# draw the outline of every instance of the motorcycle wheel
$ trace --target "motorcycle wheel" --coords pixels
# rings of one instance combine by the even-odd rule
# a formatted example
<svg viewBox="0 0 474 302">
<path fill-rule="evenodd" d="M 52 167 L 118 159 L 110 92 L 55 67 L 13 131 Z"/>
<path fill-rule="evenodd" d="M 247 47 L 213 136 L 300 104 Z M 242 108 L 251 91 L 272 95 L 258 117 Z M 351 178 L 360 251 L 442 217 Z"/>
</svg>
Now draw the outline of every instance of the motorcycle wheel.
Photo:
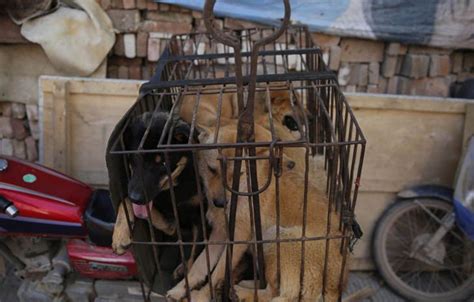
<svg viewBox="0 0 474 302">
<path fill-rule="evenodd" d="M 436 261 L 434 262 L 423 256 L 415 258 L 412 253 L 419 250 L 420 245 L 427 242 L 440 226 L 439 222 L 444 216 L 452 211 L 452 205 L 447 202 L 435 199 L 421 198 L 416 200 L 423 205 L 424 209 L 412 200 L 404 200 L 396 202 L 387 208 L 376 223 L 372 241 L 372 253 L 377 270 L 386 282 L 394 291 L 411 301 L 428 301 L 432 302 L 443 301 L 461 301 L 472 299 L 474 295 L 474 245 L 456 225 L 445 235 L 432 251 Z"/>
</svg>

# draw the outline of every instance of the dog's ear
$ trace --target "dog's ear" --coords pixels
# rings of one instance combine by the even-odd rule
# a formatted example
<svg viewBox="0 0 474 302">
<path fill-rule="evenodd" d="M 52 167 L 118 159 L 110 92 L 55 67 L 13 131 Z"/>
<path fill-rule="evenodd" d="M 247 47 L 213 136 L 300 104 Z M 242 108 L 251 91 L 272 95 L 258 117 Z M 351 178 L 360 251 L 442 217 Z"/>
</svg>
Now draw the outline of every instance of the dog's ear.
<svg viewBox="0 0 474 302">
<path fill-rule="evenodd" d="M 270 94 L 270 99 L 273 107 L 274 106 L 281 106 L 286 102 L 290 103 L 290 98 L 289 91 L 285 90 L 281 90 L 277 91 L 271 91 Z"/>
<path fill-rule="evenodd" d="M 173 133 L 173 137 L 178 143 L 183 144 L 187 143 L 189 139 L 190 131 L 190 126 L 186 123 L 183 121 L 178 121 L 175 128 Z"/>
<path fill-rule="evenodd" d="M 196 123 L 196 129 L 197 129 L 199 133 L 197 138 L 199 143 L 203 143 L 203 142 L 207 141 L 208 138 L 211 133 L 211 129 L 207 127 L 200 124 Z"/>
</svg>

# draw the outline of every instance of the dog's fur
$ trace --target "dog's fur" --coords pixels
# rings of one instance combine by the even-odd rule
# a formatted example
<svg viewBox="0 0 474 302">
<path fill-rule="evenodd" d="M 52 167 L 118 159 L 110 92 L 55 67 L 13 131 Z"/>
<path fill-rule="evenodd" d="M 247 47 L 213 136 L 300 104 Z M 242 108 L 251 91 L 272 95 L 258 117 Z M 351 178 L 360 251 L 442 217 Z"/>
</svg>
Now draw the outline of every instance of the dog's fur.
<svg viewBox="0 0 474 302">
<path fill-rule="evenodd" d="M 300 170 L 292 168 L 291 160 L 286 157 L 280 187 L 280 213 L 282 237 L 299 238 L 301 234 L 303 211 L 303 190 L 293 190 L 305 182 Z M 209 203 L 208 218 L 211 224 L 223 226 L 226 213 L 220 208 L 216 208 L 213 204 L 221 204 L 229 200 L 230 194 L 222 187 L 222 178 L 226 177 L 229 184 L 232 179 L 232 165 L 228 166 L 227 175 L 223 175 L 217 159 L 217 150 L 204 150 L 199 153 L 199 169 Z M 308 187 L 307 221 L 306 236 L 325 236 L 328 217 L 331 221 L 331 230 L 329 235 L 340 235 L 338 228 L 339 223 L 338 216 L 333 212 L 328 216 L 328 202 L 324 193 L 309 182 Z M 313 301 L 321 295 L 324 257 L 325 258 L 326 240 L 306 242 L 305 253 L 305 277 L 302 292 L 304 300 Z M 299 265 L 301 249 L 301 243 L 282 243 L 281 264 L 281 275 L 285 276 L 280 285 L 280 298 L 289 301 L 298 300 L 299 285 Z M 337 301 L 340 294 L 338 289 L 342 257 L 339 251 L 340 240 L 332 239 L 329 244 L 329 254 L 332 260 L 328 262 L 326 296 L 327 301 Z M 275 217 L 275 188 L 272 183 L 260 196 L 262 226 L 267 238 L 274 238 Z M 251 241 L 251 226 L 249 206 L 246 197 L 239 197 L 236 218 L 235 240 Z M 276 283 L 275 244 L 265 247 L 265 256 L 267 264 L 266 273 L 268 280 L 268 287 L 264 290 L 259 290 L 258 294 L 263 302 L 275 297 L 278 289 Z M 224 247 L 216 245 L 211 254 L 211 267 L 216 266 L 211 276 L 214 287 L 224 280 L 226 252 Z M 207 278 L 206 270 L 200 270 L 198 264 L 200 255 L 188 276 L 190 287 L 194 288 Z M 232 143 L 236 141 L 236 132 L 235 125 L 229 125 L 220 129 L 218 143 Z M 264 160 L 257 160 L 258 184 L 265 184 L 270 163 Z M 201 289 L 192 291 L 192 301 L 208 301 L 210 296 L 209 287 L 205 284 Z M 232 266 L 233 270 L 247 249 L 246 245 L 234 245 Z M 168 296 L 178 300 L 185 295 L 186 285 L 182 282 L 168 292 Z M 256 141 L 271 141 L 270 133 L 262 127 L 256 125 Z M 226 240 L 226 234 L 221 227 L 214 227 L 211 236 L 214 240 Z M 201 133 L 199 139 L 201 143 L 211 143 L 214 137 L 212 129 Z M 238 287 L 238 292 L 242 299 L 253 297 L 253 290 L 246 290 L 242 287 Z M 246 176 L 241 176 L 240 191 L 245 191 L 247 187 Z M 233 156 L 233 149 L 224 149 L 223 154 L 228 157 Z M 257 148 L 257 155 L 268 155 L 268 150 Z"/>
<path fill-rule="evenodd" d="M 160 153 L 131 154 L 129 158 L 129 162 L 132 174 L 128 184 L 128 198 L 120 205 L 115 226 L 112 246 L 115 252 L 119 254 L 124 253 L 130 244 L 130 232 L 127 224 L 123 203 L 127 206 L 129 217 L 132 223 L 136 218 L 133 214 L 132 202 L 142 206 L 153 199 L 153 204 L 150 210 L 151 220 L 153 226 L 176 239 L 176 222 L 173 211 L 167 165 L 172 173 L 172 181 L 182 233 L 192 233 L 191 238 L 184 238 L 185 241 L 196 241 L 202 237 L 202 227 L 199 208 L 201 203 L 207 208 L 207 203 L 202 196 L 198 195 L 196 180 L 193 161 L 192 152 L 169 152 L 168 163 L 164 154 Z M 153 113 L 145 113 L 132 119 L 124 133 L 124 142 L 127 150 L 137 150 L 149 124 L 150 130 L 143 146 L 144 150 L 156 148 L 170 114 L 163 112 Z M 190 131 L 189 125 L 181 120 L 177 120 L 171 139 L 171 144 L 184 144 L 188 142 Z M 198 251 L 194 245 L 187 263 L 189 269 Z M 183 267 L 178 267 L 174 274 L 177 279 L 182 272 Z M 166 143 L 169 135 L 165 135 Z"/>
</svg>

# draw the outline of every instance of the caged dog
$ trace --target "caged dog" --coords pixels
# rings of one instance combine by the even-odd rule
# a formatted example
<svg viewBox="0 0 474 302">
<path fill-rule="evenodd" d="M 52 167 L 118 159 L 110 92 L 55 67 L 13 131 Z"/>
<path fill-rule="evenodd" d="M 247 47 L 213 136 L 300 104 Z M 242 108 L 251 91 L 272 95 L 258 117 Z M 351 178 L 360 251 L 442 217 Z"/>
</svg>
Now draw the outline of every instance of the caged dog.
<svg viewBox="0 0 474 302">
<path fill-rule="evenodd" d="M 306 241 L 305 246 L 304 282 L 300 285 L 301 242 L 281 243 L 281 278 L 278 292 L 276 249 L 276 243 L 266 244 L 264 248 L 266 267 L 265 275 L 268 281 L 267 288 L 258 291 L 259 301 L 297 301 L 301 290 L 303 301 L 315 301 L 322 296 L 324 264 L 324 258 L 330 255 L 331 259 L 327 266 L 325 301 L 337 301 L 340 295 L 339 278 L 342 267 L 342 256 L 340 252 L 341 239 L 331 239 L 327 248 L 326 240 Z M 296 169 L 293 161 L 283 154 L 283 159 L 280 189 L 280 226 L 279 234 L 282 239 L 301 239 L 303 227 L 303 210 L 304 190 L 293 190 L 306 181 L 301 169 Z M 218 151 L 214 149 L 200 151 L 198 155 L 198 165 L 209 204 L 208 218 L 213 225 L 224 223 L 226 213 L 220 207 L 230 199 L 230 193 L 223 188 L 222 177 L 231 183 L 233 174 L 232 165 L 228 167 L 225 175 L 218 160 Z M 328 215 L 329 202 L 322 189 L 308 181 L 306 237 L 328 236 L 340 236 L 338 215 L 333 211 Z M 214 285 L 222 284 L 225 275 L 226 255 L 225 246 L 215 247 L 211 256 L 213 271 L 211 276 L 207 276 L 204 270 L 197 270 L 198 260 L 187 275 L 190 282 L 192 301 L 209 301 L 211 295 L 209 286 L 205 285 L 198 289 L 199 284 L 210 278 Z M 265 239 L 276 239 L 276 197 L 275 186 L 271 184 L 268 188 L 260 194 L 260 201 L 262 224 Z M 235 241 L 248 241 L 252 239 L 252 235 L 249 204 L 244 196 L 239 196 L 236 216 Z M 226 125 L 219 130 L 218 143 L 232 143 L 236 141 L 236 125 Z M 258 183 L 266 183 L 270 163 L 265 160 L 257 160 Z M 239 243 L 233 248 L 232 269 L 236 268 L 248 247 Z M 235 289 L 240 300 L 253 301 L 254 289 L 236 285 Z M 169 297 L 179 300 L 184 296 L 187 287 L 181 282 L 168 292 Z M 270 142 L 271 138 L 270 131 L 256 124 L 255 140 Z M 199 136 L 200 143 L 212 143 L 214 138 L 214 129 L 204 129 Z M 226 233 L 221 231 L 222 228 L 213 228 L 211 235 L 215 240 L 226 240 Z M 242 174 L 239 191 L 245 191 L 247 187 L 246 177 Z M 269 155 L 265 148 L 257 148 L 257 156 Z M 223 155 L 229 157 L 233 156 L 233 149 L 223 149 Z M 326 233 L 328 219 L 330 223 L 330 232 Z M 347 272 L 342 272 L 345 277 Z M 325 252 L 328 247 L 328 255 Z"/>
<path fill-rule="evenodd" d="M 174 186 L 174 191 L 180 226 L 184 241 L 193 242 L 202 240 L 202 232 L 203 228 L 200 217 L 200 203 L 207 209 L 207 201 L 198 194 L 195 171 L 192 152 L 169 152 L 167 161 L 163 153 L 153 153 L 132 154 L 129 159 L 131 177 L 128 183 L 128 198 L 121 203 L 118 210 L 117 218 L 114 230 L 112 247 L 116 254 L 123 254 L 131 243 L 131 236 L 124 207 L 126 206 L 132 224 L 136 218 L 147 219 L 150 212 L 150 219 L 154 227 L 172 238 L 170 240 L 177 240 L 176 234 L 177 224 L 174 216 L 170 188 Z M 170 116 L 168 112 L 161 112 L 153 113 L 147 112 L 132 119 L 124 132 L 123 139 L 127 150 L 137 150 L 149 124 L 151 128 L 143 145 L 144 150 L 156 149 L 166 123 Z M 178 118 L 171 138 L 171 144 L 187 144 L 190 136 L 190 125 Z M 187 262 L 187 270 L 191 267 L 196 255 L 200 252 L 199 248 L 194 244 Z M 173 273 L 174 279 L 179 279 L 184 274 L 184 268 L 182 264 Z M 165 143 L 168 139 L 168 135 L 164 135 Z M 171 173 L 171 182 L 167 173 Z"/>
</svg>

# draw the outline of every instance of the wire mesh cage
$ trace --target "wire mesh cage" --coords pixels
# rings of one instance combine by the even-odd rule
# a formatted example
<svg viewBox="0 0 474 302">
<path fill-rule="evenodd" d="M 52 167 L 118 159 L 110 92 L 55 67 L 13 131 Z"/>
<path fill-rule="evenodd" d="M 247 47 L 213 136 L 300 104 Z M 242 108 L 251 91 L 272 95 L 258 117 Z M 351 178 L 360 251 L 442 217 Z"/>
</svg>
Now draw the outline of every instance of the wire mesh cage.
<svg viewBox="0 0 474 302">
<path fill-rule="evenodd" d="M 112 197 L 118 210 L 113 247 L 118 254 L 131 246 L 139 267 L 144 299 L 149 300 L 153 291 L 176 301 L 185 298 L 194 301 L 221 300 L 266 301 L 279 296 L 291 301 L 301 300 L 312 301 L 322 296 L 328 301 L 338 301 L 344 287 L 348 264 L 347 253 L 358 230 L 354 214 L 365 148 L 365 139 L 351 109 L 340 90 L 334 75 L 325 67 L 320 49 L 313 43 L 305 26 L 289 27 L 289 1 L 285 0 L 285 17 L 279 29 L 250 29 L 222 32 L 213 27 L 212 11 L 215 1 L 206 1 L 204 15 L 208 32 L 173 36 L 158 63 L 155 77 L 141 87 L 138 100 L 117 125 L 109 140 L 107 159 Z"/>
</svg>

